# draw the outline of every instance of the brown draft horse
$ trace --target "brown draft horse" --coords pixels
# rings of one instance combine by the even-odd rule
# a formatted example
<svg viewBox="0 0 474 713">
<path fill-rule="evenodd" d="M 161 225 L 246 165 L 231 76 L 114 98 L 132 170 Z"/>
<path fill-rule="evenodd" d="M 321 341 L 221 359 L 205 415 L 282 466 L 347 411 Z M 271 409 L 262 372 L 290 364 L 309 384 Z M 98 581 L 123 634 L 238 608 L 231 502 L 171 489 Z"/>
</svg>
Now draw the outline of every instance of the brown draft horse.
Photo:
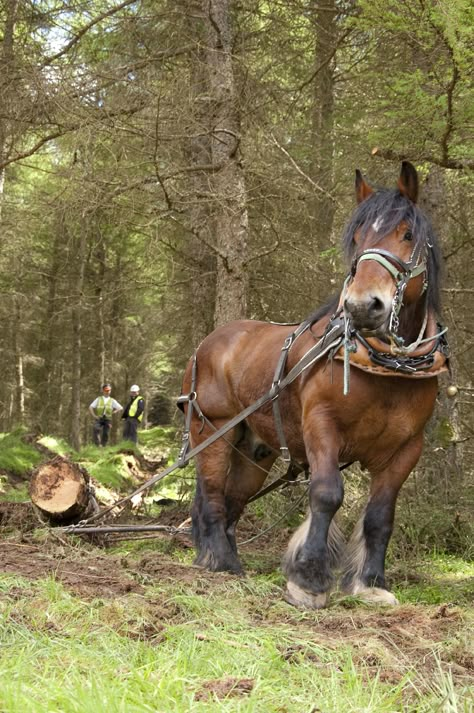
<svg viewBox="0 0 474 713">
<path fill-rule="evenodd" d="M 395 604 L 397 599 L 387 589 L 384 572 L 386 550 L 391 535 L 398 492 L 422 453 L 423 431 L 433 409 L 437 392 L 437 373 L 445 368 L 426 370 L 422 378 L 408 379 L 406 374 L 373 365 L 366 369 L 350 367 L 350 390 L 343 396 L 344 367 L 341 361 L 324 358 L 310 367 L 279 395 L 284 432 L 291 456 L 309 468 L 309 516 L 292 537 L 283 563 L 287 582 L 286 600 L 304 609 L 325 607 L 333 581 L 332 568 L 342 562 L 342 589 L 367 600 Z M 417 349 L 439 307 L 439 249 L 428 221 L 417 206 L 418 178 L 414 166 L 404 161 L 396 190 L 373 190 L 357 170 L 356 175 L 357 207 L 344 233 L 343 244 L 352 269 L 339 299 L 339 313 L 343 312 L 354 334 L 397 353 L 396 345 L 410 344 Z M 280 442 L 271 409 L 268 403 L 197 455 L 197 486 L 192 515 L 194 540 L 197 550 L 196 563 L 211 570 L 242 571 L 237 552 L 235 528 L 249 498 L 258 492 L 279 453 Z M 183 380 L 183 393 L 191 392 L 201 408 L 193 413 L 189 434 L 194 448 L 268 390 L 289 327 L 247 320 L 232 322 L 215 330 L 197 347 L 197 379 L 192 382 L 192 359 Z M 371 475 L 370 495 L 364 512 L 341 557 L 342 540 L 333 519 L 343 501 L 344 487 L 338 464 L 344 461 L 358 461 Z M 333 302 L 315 313 L 309 327 L 293 345 L 288 355 L 287 370 L 291 369 L 323 333 L 338 303 Z"/>
</svg>

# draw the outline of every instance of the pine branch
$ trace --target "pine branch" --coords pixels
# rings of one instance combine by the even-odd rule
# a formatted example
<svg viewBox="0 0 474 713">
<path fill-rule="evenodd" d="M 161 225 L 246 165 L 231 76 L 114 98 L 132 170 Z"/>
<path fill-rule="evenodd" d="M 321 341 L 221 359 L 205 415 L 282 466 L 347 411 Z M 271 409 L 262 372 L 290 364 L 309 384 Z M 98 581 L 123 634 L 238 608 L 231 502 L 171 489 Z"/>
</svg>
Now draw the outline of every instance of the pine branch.
<svg viewBox="0 0 474 713">
<path fill-rule="evenodd" d="M 442 158 L 429 154 L 422 154 L 412 158 L 412 160 L 425 161 L 447 169 L 462 170 L 474 168 L 474 159 L 452 159 L 448 157 Z M 401 161 L 406 160 L 410 157 L 405 153 L 397 152 L 390 149 L 383 149 L 378 147 L 374 147 L 371 152 L 371 156 L 376 156 L 386 160 L 395 161 Z"/>
<path fill-rule="evenodd" d="M 71 48 L 77 44 L 88 31 L 105 19 L 113 15 L 122 9 L 134 3 L 137 0 L 124 0 L 123 2 L 94 18 L 77 32 L 65 46 L 59 51 L 53 55 L 45 59 L 41 66 L 43 68 L 52 64 L 56 60 L 65 55 Z"/>
</svg>

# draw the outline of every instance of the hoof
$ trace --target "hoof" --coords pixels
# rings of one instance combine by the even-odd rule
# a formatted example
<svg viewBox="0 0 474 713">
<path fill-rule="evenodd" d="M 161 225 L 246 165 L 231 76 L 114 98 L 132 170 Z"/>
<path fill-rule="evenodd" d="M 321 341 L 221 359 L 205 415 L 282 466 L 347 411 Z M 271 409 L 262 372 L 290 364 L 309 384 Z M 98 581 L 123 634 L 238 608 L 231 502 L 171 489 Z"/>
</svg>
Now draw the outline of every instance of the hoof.
<svg viewBox="0 0 474 713">
<path fill-rule="evenodd" d="M 328 593 L 314 593 L 303 589 L 294 583 L 295 582 L 288 581 L 285 593 L 284 594 L 284 599 L 290 604 L 301 609 L 311 610 L 324 608 L 327 604 L 329 598 Z"/>
<path fill-rule="evenodd" d="M 236 557 L 224 559 L 218 558 L 211 552 L 207 552 L 206 554 L 199 554 L 195 560 L 194 565 L 213 572 L 227 572 L 238 575 L 244 575 L 244 570 Z"/>
<path fill-rule="evenodd" d="M 376 587 L 366 587 L 362 585 L 357 585 L 350 593 L 355 596 L 356 596 L 365 602 L 370 603 L 391 606 L 399 605 L 399 603 L 395 596 L 390 592 L 388 590 Z"/>
</svg>

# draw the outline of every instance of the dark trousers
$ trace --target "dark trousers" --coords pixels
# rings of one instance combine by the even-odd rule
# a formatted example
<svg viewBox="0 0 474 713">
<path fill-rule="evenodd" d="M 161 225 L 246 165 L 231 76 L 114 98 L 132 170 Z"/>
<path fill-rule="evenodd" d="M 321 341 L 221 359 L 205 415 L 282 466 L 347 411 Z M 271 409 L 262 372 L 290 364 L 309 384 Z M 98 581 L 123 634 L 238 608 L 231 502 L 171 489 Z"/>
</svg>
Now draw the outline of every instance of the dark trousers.
<svg viewBox="0 0 474 713">
<path fill-rule="evenodd" d="M 133 417 L 127 417 L 125 420 L 123 432 L 123 439 L 137 444 L 138 438 L 137 430 L 138 428 L 138 423 L 139 423 L 137 419 Z"/>
<path fill-rule="evenodd" d="M 100 445 L 105 447 L 108 442 L 110 430 L 112 425 L 111 421 L 103 417 L 96 419 L 93 429 L 93 440 L 94 444 L 98 446 Z"/>
</svg>

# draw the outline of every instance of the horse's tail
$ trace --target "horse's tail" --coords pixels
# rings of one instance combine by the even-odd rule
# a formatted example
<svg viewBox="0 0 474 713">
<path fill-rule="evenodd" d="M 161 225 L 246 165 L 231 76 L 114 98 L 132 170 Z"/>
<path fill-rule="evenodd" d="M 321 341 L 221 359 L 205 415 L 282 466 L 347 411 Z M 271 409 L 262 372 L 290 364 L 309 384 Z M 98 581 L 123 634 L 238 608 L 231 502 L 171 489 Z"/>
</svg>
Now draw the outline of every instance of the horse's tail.
<svg viewBox="0 0 474 713">
<path fill-rule="evenodd" d="M 184 404 L 189 402 L 191 398 L 195 398 L 197 375 L 197 352 L 200 346 L 199 344 L 190 360 L 192 364 L 191 371 L 191 381 L 190 390 L 189 394 L 183 394 L 182 391 L 176 402 L 177 407 L 184 413 Z"/>
</svg>

